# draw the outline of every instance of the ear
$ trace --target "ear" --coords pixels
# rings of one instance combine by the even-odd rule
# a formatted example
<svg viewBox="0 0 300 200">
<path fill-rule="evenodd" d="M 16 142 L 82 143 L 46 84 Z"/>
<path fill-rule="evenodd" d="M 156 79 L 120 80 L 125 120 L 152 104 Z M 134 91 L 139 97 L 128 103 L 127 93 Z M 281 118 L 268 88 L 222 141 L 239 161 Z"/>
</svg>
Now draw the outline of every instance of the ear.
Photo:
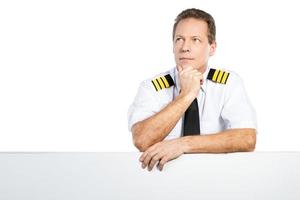
<svg viewBox="0 0 300 200">
<path fill-rule="evenodd" d="M 210 46 L 209 56 L 213 56 L 214 55 L 216 50 L 217 44 L 216 42 L 213 42 Z"/>
</svg>

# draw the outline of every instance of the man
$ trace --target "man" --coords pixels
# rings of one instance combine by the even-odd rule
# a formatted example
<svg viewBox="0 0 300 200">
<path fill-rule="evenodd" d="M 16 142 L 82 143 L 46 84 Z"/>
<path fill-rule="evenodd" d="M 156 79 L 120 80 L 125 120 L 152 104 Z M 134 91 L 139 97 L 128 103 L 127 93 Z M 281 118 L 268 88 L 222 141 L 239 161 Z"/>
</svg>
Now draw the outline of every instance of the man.
<svg viewBox="0 0 300 200">
<path fill-rule="evenodd" d="M 173 52 L 175 57 L 176 67 L 164 73 L 158 75 L 141 83 L 136 97 L 128 112 L 129 128 L 133 135 L 133 142 L 140 151 L 144 152 L 139 159 L 143 168 L 148 167 L 149 172 L 156 164 L 161 171 L 164 165 L 169 161 L 178 157 L 184 153 L 222 153 L 244 151 L 248 152 L 255 150 L 256 138 L 256 121 L 255 112 L 247 96 L 242 80 L 236 73 L 225 70 L 215 69 L 208 66 L 209 57 L 214 55 L 216 48 L 216 33 L 214 20 L 210 14 L 197 9 L 186 9 L 177 16 L 173 29 Z"/>
</svg>

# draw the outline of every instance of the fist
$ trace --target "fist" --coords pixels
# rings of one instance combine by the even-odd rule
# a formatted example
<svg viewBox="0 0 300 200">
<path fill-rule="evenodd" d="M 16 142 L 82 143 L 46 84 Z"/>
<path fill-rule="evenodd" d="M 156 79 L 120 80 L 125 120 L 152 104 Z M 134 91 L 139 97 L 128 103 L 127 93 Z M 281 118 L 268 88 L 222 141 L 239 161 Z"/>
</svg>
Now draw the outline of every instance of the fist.
<svg viewBox="0 0 300 200">
<path fill-rule="evenodd" d="M 191 97 L 193 99 L 197 97 L 200 89 L 203 82 L 203 77 L 202 73 L 190 66 L 185 67 L 183 68 L 182 66 L 178 66 L 179 75 L 181 92 L 182 95 L 186 95 Z"/>
</svg>

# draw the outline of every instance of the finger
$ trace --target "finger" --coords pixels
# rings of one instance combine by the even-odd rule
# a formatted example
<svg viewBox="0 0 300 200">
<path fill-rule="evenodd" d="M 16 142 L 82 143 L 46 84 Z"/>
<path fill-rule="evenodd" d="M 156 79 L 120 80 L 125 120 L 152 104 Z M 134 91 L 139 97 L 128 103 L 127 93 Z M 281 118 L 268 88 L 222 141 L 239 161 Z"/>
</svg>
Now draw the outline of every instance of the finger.
<svg viewBox="0 0 300 200">
<path fill-rule="evenodd" d="M 187 72 L 183 75 L 181 76 L 188 79 L 196 78 L 201 79 L 202 75 L 200 72 L 192 71 L 188 72 Z"/>
<path fill-rule="evenodd" d="M 193 70 L 195 69 L 191 66 L 188 66 L 184 68 L 182 66 L 182 72 L 184 72 Z"/>
<path fill-rule="evenodd" d="M 202 73 L 197 71 L 197 72 L 194 74 L 198 76 L 202 76 L 203 74 Z"/>
<path fill-rule="evenodd" d="M 193 74 L 199 72 L 191 67 L 188 67 L 184 69 L 179 73 L 180 78 L 181 77 L 188 76 L 189 74 Z"/>
<path fill-rule="evenodd" d="M 161 154 L 159 154 L 159 153 L 155 155 L 151 160 L 148 166 L 148 170 L 151 171 L 156 164 L 160 159 L 162 157 Z"/>
<path fill-rule="evenodd" d="M 148 153 L 148 151 L 144 151 L 146 152 L 142 152 L 144 153 L 140 156 L 139 161 L 142 162 L 143 162 Z"/>
<path fill-rule="evenodd" d="M 202 73 L 197 70 L 191 67 L 189 67 L 185 69 L 182 71 L 182 74 L 188 74 L 193 73 L 191 74 Z"/>
<path fill-rule="evenodd" d="M 141 156 L 139 159 L 140 162 L 143 162 L 146 157 L 147 157 L 148 153 L 154 149 L 155 149 L 156 145 L 155 143 L 154 145 L 153 145 L 146 150 Z"/>
<path fill-rule="evenodd" d="M 151 160 L 157 153 L 158 152 L 149 152 L 144 161 L 143 160 L 142 168 L 144 168 L 149 165 L 149 164 Z"/>
<path fill-rule="evenodd" d="M 165 156 L 159 161 L 158 167 L 161 172 L 164 166 L 168 161 L 168 158 L 169 157 Z"/>
<path fill-rule="evenodd" d="M 195 70 L 192 71 L 188 72 L 187 71 L 187 75 L 196 76 L 202 76 L 202 73 Z"/>
</svg>

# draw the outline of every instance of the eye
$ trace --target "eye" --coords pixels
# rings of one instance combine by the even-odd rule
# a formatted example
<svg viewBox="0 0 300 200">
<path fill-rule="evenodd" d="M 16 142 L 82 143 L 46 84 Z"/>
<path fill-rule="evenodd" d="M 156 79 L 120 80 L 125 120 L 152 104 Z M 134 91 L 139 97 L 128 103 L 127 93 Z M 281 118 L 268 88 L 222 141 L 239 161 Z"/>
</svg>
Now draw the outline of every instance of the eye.
<svg viewBox="0 0 300 200">
<path fill-rule="evenodd" d="M 193 41 L 196 42 L 200 42 L 202 41 L 198 38 L 193 38 Z"/>
<path fill-rule="evenodd" d="M 175 43 L 176 42 L 183 40 L 181 37 L 179 37 L 175 39 Z"/>
</svg>

